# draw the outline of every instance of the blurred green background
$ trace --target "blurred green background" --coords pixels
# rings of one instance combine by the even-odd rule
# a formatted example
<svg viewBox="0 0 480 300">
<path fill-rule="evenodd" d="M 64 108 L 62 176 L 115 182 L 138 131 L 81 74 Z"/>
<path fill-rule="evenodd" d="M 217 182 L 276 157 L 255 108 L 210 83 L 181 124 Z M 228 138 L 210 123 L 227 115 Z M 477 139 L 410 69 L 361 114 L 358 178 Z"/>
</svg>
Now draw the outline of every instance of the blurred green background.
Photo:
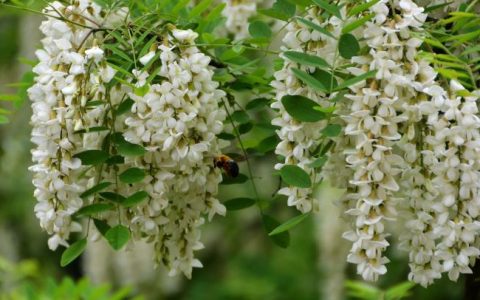
<svg viewBox="0 0 480 300">
<path fill-rule="evenodd" d="M 0 126 L 0 299 L 121 299 L 126 295 L 130 297 L 139 296 L 148 299 L 350 299 L 345 290 L 345 280 L 358 280 L 353 267 L 345 264 L 348 246 L 340 237 L 344 227 L 338 209 L 333 203 L 340 192 L 329 189 L 325 184 L 318 192 L 321 212 L 292 230 L 290 247 L 283 249 L 273 244 L 264 231 L 257 208 L 253 207 L 243 210 L 229 213 L 226 218 L 216 217 L 212 223 L 204 226 L 203 239 L 207 248 L 197 253 L 205 268 L 194 270 L 192 281 L 181 277 L 168 279 L 163 269 L 153 270 L 149 255 L 144 255 L 145 247 L 126 255 L 116 254 L 104 245 L 90 247 L 82 259 L 66 268 L 59 267 L 60 251 L 52 252 L 48 250 L 46 241 L 47 235 L 41 231 L 32 211 L 35 201 L 32 195 L 31 175 L 27 169 L 30 163 L 29 120 L 30 110 L 28 100 L 18 107 L 0 102 L 1 107 L 16 110 L 10 117 L 10 123 Z M 28 67 L 20 62 L 20 58 L 34 59 L 34 50 L 38 45 L 40 37 L 38 30 L 41 17 L 0 8 L 0 94 L 16 92 L 8 83 L 19 81 Z M 287 208 L 285 199 L 270 197 L 277 187 L 277 180 L 271 175 L 275 157 L 254 157 L 255 173 L 262 188 L 262 197 L 272 202 L 270 212 L 282 221 L 296 214 L 294 209 Z M 408 299 L 463 299 L 463 278 L 456 283 L 444 280 L 438 282 L 430 288 L 414 287 Z M 388 273 L 378 284 L 379 289 L 385 290 L 407 279 L 408 267 L 405 254 L 391 249 L 392 262 L 388 264 Z M 232 185 L 222 187 L 220 196 L 221 200 L 250 195 L 250 184 Z"/>
</svg>

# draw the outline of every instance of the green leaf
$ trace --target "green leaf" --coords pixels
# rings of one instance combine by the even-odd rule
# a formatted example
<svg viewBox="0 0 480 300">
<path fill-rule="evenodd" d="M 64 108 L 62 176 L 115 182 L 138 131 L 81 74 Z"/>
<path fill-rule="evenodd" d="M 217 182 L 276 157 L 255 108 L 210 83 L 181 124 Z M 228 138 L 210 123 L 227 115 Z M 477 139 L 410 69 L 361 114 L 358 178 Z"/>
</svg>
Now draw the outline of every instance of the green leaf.
<svg viewBox="0 0 480 300">
<path fill-rule="evenodd" d="M 121 203 L 122 205 L 128 208 L 134 206 L 148 198 L 148 193 L 144 191 L 139 191 L 124 199 Z"/>
<path fill-rule="evenodd" d="M 86 248 L 87 242 L 86 238 L 79 240 L 74 243 L 63 252 L 61 257 L 61 261 L 60 265 L 63 267 L 67 266 L 69 264 L 82 254 Z"/>
<path fill-rule="evenodd" d="M 371 70 L 373 71 L 369 71 L 361 75 L 346 80 L 335 88 L 335 91 L 339 91 L 345 88 L 347 88 L 361 81 L 365 80 L 369 78 L 375 77 L 377 70 Z"/>
<path fill-rule="evenodd" d="M 314 109 L 319 104 L 305 97 L 298 95 L 287 95 L 282 97 L 281 101 L 286 111 L 295 119 L 299 121 L 306 122 L 315 122 L 326 119 L 326 114 Z"/>
<path fill-rule="evenodd" d="M 97 229 L 102 235 L 103 236 L 105 236 L 106 232 L 110 229 L 110 227 L 105 221 L 97 219 L 93 219 L 94 224 Z"/>
<path fill-rule="evenodd" d="M 227 132 L 223 132 L 219 134 L 216 136 L 220 139 L 227 140 L 233 140 L 237 137 L 234 134 L 226 133 Z"/>
<path fill-rule="evenodd" d="M 84 129 L 78 130 L 73 133 L 77 134 L 81 134 L 85 133 L 98 132 L 105 131 L 109 130 L 109 128 L 104 126 L 93 126 L 95 127 L 91 127 Z"/>
<path fill-rule="evenodd" d="M 385 299 L 389 299 L 393 300 L 402 299 L 408 297 L 411 293 L 411 289 L 415 287 L 415 283 L 407 281 L 396 285 L 388 289 L 385 293 Z"/>
<path fill-rule="evenodd" d="M 241 174 L 241 173 L 236 177 L 223 176 L 223 179 L 221 183 L 222 185 L 241 184 L 246 182 L 249 178 L 244 174 Z"/>
<path fill-rule="evenodd" d="M 326 114 L 332 114 L 336 109 L 336 107 L 335 106 L 323 107 L 318 106 L 313 108 L 316 110 L 322 112 Z"/>
<path fill-rule="evenodd" d="M 213 1 L 214 0 L 203 0 L 194 6 L 190 12 L 189 17 L 189 19 L 191 19 L 195 17 L 200 16 L 204 11 L 208 10 Z"/>
<path fill-rule="evenodd" d="M 251 110 L 269 105 L 270 101 L 269 99 L 265 98 L 257 98 L 248 102 L 246 106 L 245 107 L 246 110 Z"/>
<path fill-rule="evenodd" d="M 106 188 L 111 185 L 111 182 L 101 182 L 89 189 L 84 192 L 79 196 L 82 198 L 86 198 Z"/>
<path fill-rule="evenodd" d="M 118 149 L 118 153 L 124 156 L 141 156 L 145 154 L 147 152 L 145 148 L 140 145 L 135 144 L 125 141 L 124 141 L 117 144 L 118 146 L 117 151 Z"/>
<path fill-rule="evenodd" d="M 371 20 L 375 15 L 373 14 L 369 14 L 369 15 L 362 17 L 364 18 L 358 19 L 346 25 L 342 28 L 342 34 L 345 34 L 350 32 L 365 24 L 367 22 Z"/>
<path fill-rule="evenodd" d="M 243 124 L 248 122 L 250 121 L 250 117 L 249 116 L 245 111 L 239 111 L 241 110 L 233 112 L 231 116 L 232 120 L 239 124 Z"/>
<path fill-rule="evenodd" d="M 447 2 L 440 4 L 429 6 L 425 8 L 424 9 L 424 13 L 426 13 L 442 8 L 451 4 L 455 2 L 452 1 L 451 2 Z"/>
<path fill-rule="evenodd" d="M 477 30 L 475 31 L 463 34 L 459 34 L 451 36 L 447 36 L 446 38 L 442 39 L 442 41 L 454 41 L 457 43 L 464 43 L 472 40 L 480 36 L 480 30 Z"/>
<path fill-rule="evenodd" d="M 202 18 L 202 21 L 197 31 L 198 32 L 202 32 L 208 29 L 213 30 L 216 25 L 218 21 L 222 19 L 221 14 L 224 9 L 226 5 L 226 3 L 220 3 L 211 10 L 206 17 Z"/>
<path fill-rule="evenodd" d="M 277 135 L 275 134 L 260 141 L 257 146 L 254 147 L 255 150 L 261 153 L 267 153 L 272 151 L 275 150 L 276 147 L 279 141 L 279 139 Z"/>
<path fill-rule="evenodd" d="M 248 123 L 241 124 L 238 126 L 238 130 L 239 134 L 244 134 L 248 132 L 253 129 L 253 124 L 250 122 L 246 122 Z"/>
<path fill-rule="evenodd" d="M 95 203 L 90 205 L 85 206 L 78 210 L 75 214 L 77 216 L 88 216 L 99 213 L 111 210 L 115 207 L 112 204 L 108 203 Z"/>
<path fill-rule="evenodd" d="M 292 73 L 300 80 L 306 84 L 310 87 L 318 91 L 325 92 L 323 93 L 328 93 L 328 89 L 319 81 L 316 78 L 302 70 L 294 68 L 291 68 Z"/>
<path fill-rule="evenodd" d="M 276 235 L 270 236 L 269 234 L 269 236 L 275 244 L 282 248 L 286 248 L 289 246 L 290 242 L 290 236 L 287 230 L 284 232 Z M 280 224 L 277 220 L 270 216 L 265 214 L 262 214 L 262 220 L 265 228 L 267 232 L 270 232 L 280 225 Z"/>
<path fill-rule="evenodd" d="M 103 105 L 107 103 L 100 100 L 93 100 L 91 101 L 87 101 L 89 102 L 85 103 L 85 107 L 93 107 Z"/>
<path fill-rule="evenodd" d="M 325 136 L 330 137 L 334 137 L 338 136 L 341 132 L 342 131 L 342 127 L 338 124 L 329 124 L 322 130 L 322 134 Z"/>
<path fill-rule="evenodd" d="M 248 29 L 250 34 L 253 38 L 270 38 L 272 34 L 272 32 L 269 25 L 268 25 L 264 22 L 257 20 L 258 21 L 254 21 L 250 24 Z"/>
<path fill-rule="evenodd" d="M 312 29 L 317 31 L 332 38 L 335 38 L 335 36 L 327 30 L 322 27 L 319 25 L 312 22 L 308 20 L 303 18 L 297 17 L 297 20 L 301 23 Z"/>
<path fill-rule="evenodd" d="M 294 62 L 307 66 L 311 66 L 320 68 L 324 68 L 329 67 L 329 64 L 323 59 L 317 56 L 311 55 L 306 53 L 293 51 L 287 51 L 283 53 L 285 57 Z"/>
<path fill-rule="evenodd" d="M 239 49 L 241 50 L 234 50 L 234 47 L 231 48 L 221 53 L 220 57 L 218 58 L 222 61 L 229 61 L 233 60 L 238 59 L 242 56 L 240 55 L 247 49 L 243 46 Z"/>
<path fill-rule="evenodd" d="M 145 171 L 139 168 L 134 167 L 126 170 L 119 175 L 119 178 L 122 182 L 130 184 L 139 182 L 143 180 L 145 176 Z"/>
<path fill-rule="evenodd" d="M 304 214 L 302 214 L 295 217 L 289 220 L 278 226 L 268 234 L 271 236 L 276 235 L 283 232 L 287 231 L 299 224 L 307 218 L 310 214 L 308 213 Z"/>
<path fill-rule="evenodd" d="M 312 184 L 310 177 L 303 169 L 295 165 L 285 165 L 281 168 L 280 173 L 280 175 L 283 181 L 287 184 L 291 186 L 293 186 L 301 188 L 309 188 L 313 185 Z"/>
<path fill-rule="evenodd" d="M 342 34 L 339 40 L 338 46 L 339 50 L 341 56 L 347 59 L 349 59 L 357 55 L 360 49 L 360 46 L 356 38 L 352 34 L 346 33 L 348 34 Z"/>
<path fill-rule="evenodd" d="M 116 116 L 119 116 L 130 111 L 132 106 L 133 106 L 134 102 L 132 99 L 128 98 L 129 99 L 126 99 L 118 105 L 116 112 Z"/>
<path fill-rule="evenodd" d="M 0 94 L 0 101 L 4 101 L 13 102 L 20 100 L 19 99 L 18 95 L 14 94 Z"/>
<path fill-rule="evenodd" d="M 264 15 L 270 16 L 270 17 L 281 20 L 286 21 L 295 15 L 296 8 L 295 4 L 290 3 L 288 0 L 277 0 L 270 9 L 266 9 L 258 10 L 258 12 Z"/>
<path fill-rule="evenodd" d="M 330 14 L 335 16 L 340 19 L 342 19 L 342 18 L 339 7 L 335 5 L 329 4 L 328 2 L 321 0 L 313 0 L 313 2 Z"/>
<path fill-rule="evenodd" d="M 372 6 L 379 2 L 381 0 L 372 0 L 353 7 L 350 9 L 347 15 L 350 17 L 351 16 L 356 15 L 368 9 Z"/>
<path fill-rule="evenodd" d="M 123 201 L 124 201 L 125 197 L 117 193 L 111 192 L 102 192 L 98 194 L 101 196 L 101 197 L 111 201 L 119 203 Z"/>
<path fill-rule="evenodd" d="M 120 164 L 124 164 L 125 160 L 123 156 L 117 155 L 113 155 L 115 156 L 111 156 L 106 162 L 106 164 L 111 165 Z"/>
<path fill-rule="evenodd" d="M 81 161 L 83 165 L 97 165 L 102 163 L 106 161 L 109 157 L 108 153 L 102 150 L 87 150 L 82 152 L 81 152 L 74 155 L 74 157 L 79 158 Z"/>
<path fill-rule="evenodd" d="M 173 15 L 177 15 L 182 9 L 186 8 L 190 1 L 191 0 L 178 0 L 176 4 L 170 12 Z"/>
<path fill-rule="evenodd" d="M 329 93 L 338 86 L 338 83 L 335 77 L 328 71 L 321 69 L 316 69 L 312 76 L 313 77 L 319 81 L 322 85 L 326 87 Z"/>
<path fill-rule="evenodd" d="M 105 237 L 106 239 L 114 250 L 118 250 L 122 248 L 129 240 L 130 238 L 130 234 L 129 229 L 122 225 L 118 225 L 116 226 L 111 228 L 106 232 Z"/>
<path fill-rule="evenodd" d="M 319 168 L 323 167 L 323 166 L 327 161 L 328 160 L 327 157 L 323 156 L 321 156 L 311 163 L 308 166 L 312 168 Z"/>
<path fill-rule="evenodd" d="M 129 62 L 132 63 L 134 62 L 130 56 L 124 52 L 120 49 L 119 50 L 118 44 L 103 44 L 103 48 L 105 48 L 111 51 L 111 52 L 124 60 Z"/>
<path fill-rule="evenodd" d="M 380 299 L 382 295 L 382 291 L 375 287 L 369 284 L 359 281 L 348 280 L 345 282 L 345 286 L 347 291 L 347 295 L 353 298 L 360 299 Z"/>
<path fill-rule="evenodd" d="M 253 199 L 249 198 L 245 198 L 241 197 L 243 198 L 236 198 L 228 200 L 223 203 L 227 209 L 227 210 L 231 211 L 245 209 L 243 208 L 247 208 L 255 204 L 257 202 Z"/>
</svg>

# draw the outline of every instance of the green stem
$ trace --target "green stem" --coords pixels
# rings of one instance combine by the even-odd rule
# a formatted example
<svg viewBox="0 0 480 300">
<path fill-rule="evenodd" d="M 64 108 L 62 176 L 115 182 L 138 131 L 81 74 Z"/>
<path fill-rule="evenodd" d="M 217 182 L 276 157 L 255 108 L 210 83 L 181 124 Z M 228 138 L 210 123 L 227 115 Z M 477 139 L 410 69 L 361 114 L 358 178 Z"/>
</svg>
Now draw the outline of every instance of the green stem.
<svg viewBox="0 0 480 300">
<path fill-rule="evenodd" d="M 246 162 L 248 171 L 254 194 L 255 194 L 256 199 L 256 203 L 262 215 L 263 215 L 263 209 L 260 203 L 260 199 L 257 188 L 255 183 L 253 174 L 250 162 L 245 148 L 241 139 L 240 134 L 234 122 L 228 109 L 224 99 L 222 99 L 222 103 L 224 107 L 228 117 L 231 123 L 234 130 L 234 133 L 238 141 Z"/>
</svg>

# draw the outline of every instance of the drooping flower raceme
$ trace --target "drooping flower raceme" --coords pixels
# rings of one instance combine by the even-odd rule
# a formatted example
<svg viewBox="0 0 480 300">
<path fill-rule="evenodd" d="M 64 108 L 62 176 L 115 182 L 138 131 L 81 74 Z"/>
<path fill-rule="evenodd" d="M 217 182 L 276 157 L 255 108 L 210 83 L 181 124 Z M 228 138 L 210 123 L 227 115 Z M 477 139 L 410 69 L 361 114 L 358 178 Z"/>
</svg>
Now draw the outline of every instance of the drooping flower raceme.
<svg viewBox="0 0 480 300">
<path fill-rule="evenodd" d="M 218 89 L 218 83 L 212 80 L 213 71 L 209 66 L 210 58 L 199 51 L 193 44 L 198 35 L 190 30 L 173 29 L 171 33 L 158 48 L 159 63 L 162 65 L 157 75 L 164 79 L 159 83 L 150 85 L 142 80 L 138 81 L 139 86 L 148 85 L 148 91 L 145 95 L 129 94 L 135 103 L 132 108 L 133 115 L 125 120 L 127 127 L 124 136 L 127 141 L 144 146 L 148 150 L 147 154 L 131 163 L 150 172 L 142 184 L 151 199 L 147 204 L 134 208 L 134 216 L 131 220 L 135 236 L 149 235 L 155 243 L 157 262 L 163 262 L 173 275 L 180 271 L 190 278 L 192 267 L 201 267 L 200 262 L 194 258 L 193 251 L 201 248 L 199 225 L 203 224 L 203 214 L 207 214 L 209 219 L 216 214 L 225 215 L 225 208 L 215 197 L 221 177 L 220 170 L 214 169 L 213 156 L 220 154 L 220 146 L 216 135 L 222 131 L 225 111 L 219 106 L 225 93 Z"/>
<path fill-rule="evenodd" d="M 46 37 L 42 41 L 43 49 L 36 51 L 40 62 L 33 70 L 36 74 L 35 83 L 29 90 L 33 110 L 32 123 L 32 140 L 36 146 L 32 153 L 35 164 L 30 168 L 34 173 L 35 196 L 38 200 L 35 211 L 43 229 L 50 233 L 49 246 L 53 251 L 60 245 L 69 246 L 68 240 L 71 232 L 81 231 L 80 217 L 86 214 L 94 217 L 96 226 L 125 230 L 135 240 L 146 239 L 155 249 L 155 262 L 165 264 L 171 275 L 183 273 L 190 278 L 193 267 L 201 267 L 201 262 L 194 257 L 194 251 L 202 248 L 199 228 L 204 222 L 204 214 L 210 219 L 216 214 L 224 215 L 226 210 L 216 197 L 218 185 L 222 178 L 220 171 L 213 165 L 213 158 L 220 154 L 221 146 L 217 136 L 222 131 L 226 113 L 221 106 L 225 93 L 218 89 L 219 84 L 212 79 L 213 73 L 209 58 L 195 46 L 196 33 L 191 30 L 180 30 L 170 26 L 163 37 L 143 56 L 138 58 L 137 69 L 132 70 L 125 80 L 112 82 L 116 72 L 107 60 L 112 51 L 104 45 L 112 39 L 97 26 L 120 26 L 126 15 L 125 9 L 110 13 L 106 20 L 100 7 L 88 0 L 74 1 L 68 6 L 55 2 L 45 12 L 51 15 L 40 27 Z M 92 208 L 103 207 L 101 211 L 92 212 Z"/>
<path fill-rule="evenodd" d="M 326 94 L 308 86 L 294 75 L 292 68 L 296 68 L 312 73 L 316 68 L 302 66 L 284 57 L 284 64 L 281 70 L 274 73 L 275 79 L 271 84 L 275 89 L 276 94 L 275 99 L 271 106 L 278 111 L 277 116 L 272 120 L 272 124 L 279 127 L 277 134 L 281 140 L 276 148 L 275 153 L 284 157 L 284 162 L 278 164 L 274 167 L 279 170 L 285 165 L 297 165 L 307 172 L 314 183 L 319 183 L 320 177 L 315 174 L 314 168 L 309 165 L 316 159 L 314 151 L 319 147 L 322 136 L 321 132 L 327 124 L 326 120 L 308 123 L 295 120 L 285 109 L 281 100 L 285 95 L 297 95 L 304 96 L 314 101 L 323 107 L 328 107 L 330 103 Z M 337 46 L 337 40 L 341 30 L 339 18 L 333 17 L 328 20 L 323 20 L 316 8 L 311 8 L 308 12 L 306 19 L 319 25 L 324 26 L 328 25 L 331 30 L 332 37 L 323 35 L 316 31 L 297 21 L 289 23 L 286 28 L 287 31 L 283 40 L 284 45 L 281 51 L 293 51 L 302 52 L 306 49 L 306 53 L 324 58 L 327 63 L 333 64 L 336 59 L 335 55 Z M 318 209 L 318 204 L 313 201 L 311 188 L 303 188 L 288 186 L 279 190 L 279 194 L 288 196 L 288 206 L 294 206 L 303 213 Z"/>
<path fill-rule="evenodd" d="M 401 126 L 405 121 L 416 117 L 414 113 L 402 114 L 403 110 L 408 109 L 410 100 L 416 93 L 414 88 L 417 76 L 424 72 L 415 60 L 415 49 L 421 42 L 409 33 L 422 25 L 426 17 L 422 10 L 409 0 L 393 1 L 392 6 L 400 12 L 396 18 L 390 17 L 387 1 L 381 1 L 370 8 L 371 12 L 375 13 L 375 18 L 364 27 L 363 36 L 369 49 L 368 55 L 354 57 L 352 61 L 359 64 L 360 68 L 350 68 L 355 76 L 369 70 L 377 70 L 375 79 L 350 87 L 353 93 L 345 96 L 352 101 L 350 113 L 344 117 L 347 122 L 345 134 L 355 138 L 355 148 L 348 151 L 346 160 L 354 172 L 349 193 L 346 197 L 348 209 L 346 213 L 352 216 L 353 230 L 345 233 L 344 237 L 354 242 L 347 260 L 357 265 L 357 273 L 367 280 L 376 280 L 378 276 L 386 273 L 385 263 L 389 261 L 383 254 L 389 244 L 385 230 L 385 220 L 392 220 L 396 217 L 395 196 L 399 190 L 398 175 L 405 163 L 402 157 L 394 153 L 394 147 L 402 138 Z"/>
<path fill-rule="evenodd" d="M 89 27 L 101 23 L 100 7 L 88 1 L 80 1 L 67 6 L 55 1 L 44 12 L 51 15 L 40 27 L 45 36 L 42 42 L 43 48 L 35 52 L 40 62 L 33 70 L 36 74 L 35 83 L 29 90 L 33 113 L 31 120 L 32 128 L 32 141 L 35 145 L 32 155 L 34 164 L 30 169 L 34 174 L 35 196 L 38 200 L 35 212 L 42 228 L 52 235 L 48 242 L 49 248 L 55 250 L 59 245 L 68 246 L 67 241 L 71 231 L 81 231 L 80 223 L 72 222 L 71 216 L 84 205 L 79 195 L 86 189 L 86 180 L 79 178 L 82 168 L 80 159 L 73 155 L 83 148 L 83 140 L 77 131 L 90 127 L 102 112 L 96 109 L 88 111 L 85 108 L 85 100 L 100 92 L 92 83 L 93 78 L 88 71 L 93 68 L 100 73 L 105 70 L 96 66 L 102 56 L 103 51 L 95 47 L 88 50 L 86 48 L 93 45 L 93 39 L 90 35 L 90 29 L 73 26 L 57 18 L 59 13 L 73 21 L 83 20 Z"/>
</svg>

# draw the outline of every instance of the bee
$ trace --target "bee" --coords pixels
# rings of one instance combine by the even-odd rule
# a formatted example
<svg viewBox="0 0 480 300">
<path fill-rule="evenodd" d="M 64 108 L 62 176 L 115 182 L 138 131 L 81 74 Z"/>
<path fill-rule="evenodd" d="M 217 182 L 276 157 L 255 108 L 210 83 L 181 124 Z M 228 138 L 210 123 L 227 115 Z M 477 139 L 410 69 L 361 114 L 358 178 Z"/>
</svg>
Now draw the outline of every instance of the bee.
<svg viewBox="0 0 480 300">
<path fill-rule="evenodd" d="M 234 160 L 230 157 L 222 154 L 214 158 L 214 166 L 220 168 L 222 168 L 228 176 L 233 177 L 237 177 L 239 174 L 239 167 L 236 161 Z"/>
</svg>

